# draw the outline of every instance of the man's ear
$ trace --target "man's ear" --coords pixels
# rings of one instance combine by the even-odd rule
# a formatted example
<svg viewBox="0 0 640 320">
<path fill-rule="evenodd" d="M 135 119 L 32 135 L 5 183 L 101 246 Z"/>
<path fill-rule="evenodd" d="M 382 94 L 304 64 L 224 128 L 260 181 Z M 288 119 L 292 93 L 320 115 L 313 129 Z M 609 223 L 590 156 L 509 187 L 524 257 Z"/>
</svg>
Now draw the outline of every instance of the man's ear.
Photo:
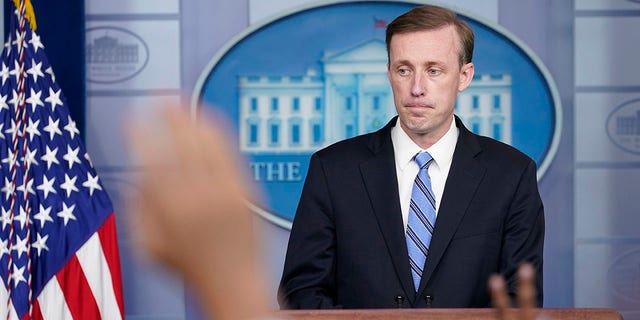
<svg viewBox="0 0 640 320">
<path fill-rule="evenodd" d="M 464 91 L 470 84 L 473 78 L 474 74 L 474 64 L 470 62 L 462 66 L 460 73 L 458 89 L 459 93 L 460 92 Z"/>
</svg>

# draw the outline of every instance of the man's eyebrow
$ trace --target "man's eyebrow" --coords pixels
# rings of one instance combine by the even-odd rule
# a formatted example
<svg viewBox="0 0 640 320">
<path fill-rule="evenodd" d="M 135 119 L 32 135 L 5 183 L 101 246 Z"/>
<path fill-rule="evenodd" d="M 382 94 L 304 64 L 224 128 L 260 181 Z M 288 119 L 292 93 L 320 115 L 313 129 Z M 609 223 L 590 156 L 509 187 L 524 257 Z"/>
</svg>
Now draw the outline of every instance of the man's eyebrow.
<svg viewBox="0 0 640 320">
<path fill-rule="evenodd" d="M 410 61 L 405 59 L 400 59 L 402 60 L 391 61 L 390 65 L 414 65 Z"/>
</svg>

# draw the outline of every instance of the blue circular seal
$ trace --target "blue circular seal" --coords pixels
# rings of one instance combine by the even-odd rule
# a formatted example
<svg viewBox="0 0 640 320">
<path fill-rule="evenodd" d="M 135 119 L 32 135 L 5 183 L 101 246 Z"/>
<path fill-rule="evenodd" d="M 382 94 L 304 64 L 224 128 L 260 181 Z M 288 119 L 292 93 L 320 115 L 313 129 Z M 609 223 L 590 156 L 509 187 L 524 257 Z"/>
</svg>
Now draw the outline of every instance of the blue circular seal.
<svg viewBox="0 0 640 320">
<path fill-rule="evenodd" d="M 403 1 L 335 1 L 305 6 L 251 26 L 228 43 L 215 55 L 200 77 L 193 96 L 193 108 L 203 105 L 223 111 L 235 125 L 238 148 L 249 160 L 248 167 L 256 183 L 261 186 L 266 196 L 264 202 L 249 204 L 254 211 L 279 226 L 290 228 L 307 171 L 309 158 L 314 151 L 340 140 L 379 129 L 395 115 L 392 93 L 387 78 L 387 54 L 384 40 L 386 24 L 419 3 Z M 463 12 L 457 12 L 474 30 L 476 38 L 474 61 L 476 73 L 470 87 L 458 96 L 455 112 L 470 130 L 513 145 L 537 161 L 539 179 L 549 166 L 558 146 L 561 121 L 561 108 L 554 82 L 540 60 L 521 42 L 500 26 Z"/>
</svg>

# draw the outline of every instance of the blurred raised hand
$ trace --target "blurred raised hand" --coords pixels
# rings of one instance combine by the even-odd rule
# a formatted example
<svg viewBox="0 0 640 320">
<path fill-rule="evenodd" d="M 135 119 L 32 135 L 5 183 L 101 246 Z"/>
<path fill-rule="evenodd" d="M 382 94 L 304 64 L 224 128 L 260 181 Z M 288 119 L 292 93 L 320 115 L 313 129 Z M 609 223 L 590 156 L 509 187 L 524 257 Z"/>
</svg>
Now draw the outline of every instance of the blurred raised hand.
<svg viewBox="0 0 640 320">
<path fill-rule="evenodd" d="M 536 304 L 535 274 L 532 266 L 528 264 L 523 264 L 518 271 L 518 279 L 517 308 L 513 308 L 509 297 L 507 291 L 504 279 L 498 275 L 493 275 L 489 280 L 489 288 L 492 299 L 492 303 L 495 309 L 497 319 L 502 320 L 512 319 L 523 320 L 533 320 L 537 317 Z"/>
<path fill-rule="evenodd" d="M 179 105 L 169 105 L 160 109 L 159 115 L 153 122 L 134 120 L 128 125 L 129 150 L 141 167 L 136 183 L 139 193 L 130 199 L 129 211 L 133 215 L 132 226 L 139 236 L 137 241 L 151 256 L 183 275 L 185 280 L 198 292 L 204 306 L 215 319 L 248 319 L 263 315 L 267 309 L 264 281 L 257 267 L 257 255 L 251 223 L 252 217 L 245 203 L 253 195 L 242 168 L 243 161 L 231 145 L 230 130 L 224 122 L 203 113 L 194 121 L 185 108 Z"/>
</svg>

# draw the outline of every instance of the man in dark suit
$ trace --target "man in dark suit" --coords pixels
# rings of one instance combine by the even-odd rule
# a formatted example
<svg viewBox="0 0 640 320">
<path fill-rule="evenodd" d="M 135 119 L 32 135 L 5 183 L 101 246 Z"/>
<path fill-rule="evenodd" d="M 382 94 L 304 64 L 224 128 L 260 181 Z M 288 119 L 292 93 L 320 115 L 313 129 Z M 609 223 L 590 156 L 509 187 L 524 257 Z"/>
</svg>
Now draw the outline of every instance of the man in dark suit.
<svg viewBox="0 0 640 320">
<path fill-rule="evenodd" d="M 131 218 L 129 227 L 139 236 L 134 239 L 137 245 L 153 258 L 180 274 L 199 296 L 208 316 L 217 320 L 260 319 L 275 319 L 285 315 L 270 312 L 263 279 L 257 264 L 256 245 L 252 237 L 247 237 L 252 231 L 252 215 L 245 204 L 254 189 L 248 183 L 236 150 L 230 145 L 227 133 L 222 128 L 228 127 L 218 118 L 201 114 L 194 120 L 185 105 L 167 104 L 153 124 L 141 118 L 134 119 L 127 128 L 130 153 L 142 164 L 140 173 L 134 182 L 138 191 L 128 202 Z M 518 301 L 520 310 L 511 309 L 504 281 L 499 275 L 493 275 L 489 283 L 496 319 L 535 320 L 533 269 L 525 263 L 518 271 Z M 178 157 L 164 157 L 167 152 L 181 155 Z M 206 245 L 205 251 L 201 246 L 193 246 L 194 241 Z M 164 139 L 156 139 L 159 133 Z"/>
<path fill-rule="evenodd" d="M 497 141 L 471 133 L 453 113 L 457 94 L 468 87 L 474 75 L 472 59 L 474 40 L 473 31 L 453 13 L 440 7 L 422 6 L 413 9 L 394 20 L 387 28 L 388 74 L 398 115 L 379 131 L 339 142 L 313 154 L 292 229 L 279 293 L 281 307 L 306 309 L 327 308 L 464 307 L 486 307 L 491 305 L 486 283 L 493 273 L 505 276 L 509 293 L 515 296 L 518 265 L 526 262 L 532 265 L 536 273 L 537 303 L 542 304 L 542 264 L 544 229 L 544 212 L 537 186 L 535 162 L 514 148 Z M 416 189 L 429 199 L 430 210 L 417 199 Z M 420 154 L 427 153 L 432 160 L 424 166 L 417 163 Z M 426 230 L 417 232 L 416 221 Z"/>
</svg>

